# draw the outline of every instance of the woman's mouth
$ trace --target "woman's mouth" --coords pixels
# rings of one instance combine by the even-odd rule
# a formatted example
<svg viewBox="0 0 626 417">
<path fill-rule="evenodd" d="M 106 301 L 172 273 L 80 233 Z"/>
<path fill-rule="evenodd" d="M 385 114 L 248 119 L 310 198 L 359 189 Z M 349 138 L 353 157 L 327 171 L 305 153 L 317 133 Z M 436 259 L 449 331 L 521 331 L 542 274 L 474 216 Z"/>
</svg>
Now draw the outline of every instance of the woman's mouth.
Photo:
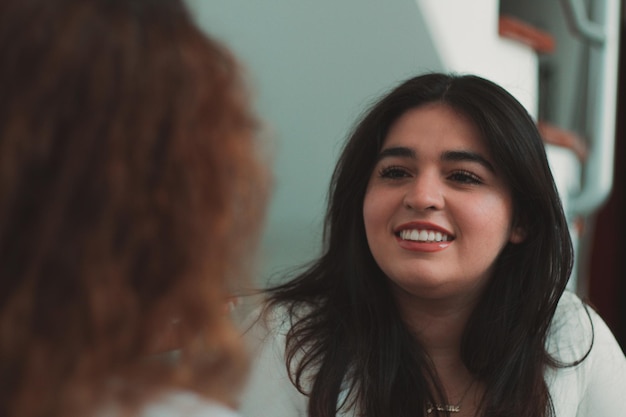
<svg viewBox="0 0 626 417">
<path fill-rule="evenodd" d="M 438 231 L 423 229 L 404 229 L 397 233 L 397 236 L 404 240 L 420 242 L 445 242 L 453 240 L 453 237 L 445 233 Z"/>
</svg>

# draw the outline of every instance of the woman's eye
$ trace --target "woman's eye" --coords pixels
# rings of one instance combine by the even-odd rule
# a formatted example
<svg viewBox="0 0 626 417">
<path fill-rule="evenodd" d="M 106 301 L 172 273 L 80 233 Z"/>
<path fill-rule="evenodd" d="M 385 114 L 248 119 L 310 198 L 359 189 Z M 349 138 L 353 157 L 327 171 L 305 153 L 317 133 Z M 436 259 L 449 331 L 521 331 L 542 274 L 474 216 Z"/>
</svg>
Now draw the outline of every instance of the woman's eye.
<svg viewBox="0 0 626 417">
<path fill-rule="evenodd" d="M 410 176 L 407 170 L 401 167 L 391 166 L 393 167 L 389 167 L 381 169 L 379 174 L 381 178 L 396 179 L 405 178 Z"/>
<path fill-rule="evenodd" d="M 457 171 L 453 173 L 449 176 L 452 181 L 463 184 L 481 184 L 482 182 L 481 178 L 474 174 L 468 171 Z"/>
</svg>

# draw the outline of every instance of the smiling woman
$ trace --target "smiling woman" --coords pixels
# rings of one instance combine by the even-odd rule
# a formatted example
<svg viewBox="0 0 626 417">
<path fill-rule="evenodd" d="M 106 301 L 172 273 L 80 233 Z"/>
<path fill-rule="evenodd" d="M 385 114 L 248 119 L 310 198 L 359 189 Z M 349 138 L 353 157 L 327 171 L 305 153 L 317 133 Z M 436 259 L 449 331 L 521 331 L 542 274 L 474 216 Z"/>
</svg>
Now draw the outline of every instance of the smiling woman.
<svg viewBox="0 0 626 417">
<path fill-rule="evenodd" d="M 377 102 L 357 125 L 343 149 L 331 182 L 323 254 L 318 260 L 288 282 L 269 289 L 267 306 L 248 334 L 256 350 L 252 377 L 243 401 L 245 414 L 281 416 L 424 416 L 429 415 L 535 417 L 559 416 L 619 415 L 624 404 L 621 391 L 626 384 L 626 359 L 603 321 L 574 295 L 564 292 L 571 269 L 573 252 L 567 226 L 537 128 L 523 107 L 501 87 L 479 77 L 428 74 L 405 81 Z"/>
</svg>

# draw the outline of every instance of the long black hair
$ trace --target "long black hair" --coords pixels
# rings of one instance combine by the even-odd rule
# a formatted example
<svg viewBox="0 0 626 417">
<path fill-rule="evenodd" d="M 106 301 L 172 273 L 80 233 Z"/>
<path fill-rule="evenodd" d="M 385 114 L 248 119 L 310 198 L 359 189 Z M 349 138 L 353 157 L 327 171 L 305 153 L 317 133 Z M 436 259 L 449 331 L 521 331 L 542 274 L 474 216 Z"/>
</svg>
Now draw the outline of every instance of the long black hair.
<svg viewBox="0 0 626 417">
<path fill-rule="evenodd" d="M 314 417 L 333 417 L 340 407 L 356 407 L 360 415 L 370 416 L 417 416 L 426 414 L 426 404 L 445 401 L 441 384 L 427 355 L 403 322 L 390 291 L 388 280 L 376 263 L 367 245 L 362 210 L 367 184 L 390 126 L 407 111 L 429 103 L 440 102 L 467 116 L 479 130 L 513 196 L 515 222 L 527 232 L 523 243 L 506 245 L 496 262 L 494 273 L 467 324 L 462 341 L 461 354 L 466 368 L 486 386 L 481 408 L 483 414 L 491 416 L 548 416 L 552 414 L 551 402 L 544 376 L 545 367 L 560 365 L 546 352 L 545 345 L 548 329 L 572 268 L 573 251 L 566 221 L 546 156 L 543 143 L 534 122 L 523 107 L 504 89 L 480 77 L 437 74 L 426 74 L 405 81 L 372 106 L 355 128 L 343 149 L 332 178 L 325 224 L 324 249 L 321 257 L 293 279 L 269 290 L 271 306 L 284 305 L 292 315 L 293 325 L 287 337 L 287 363 L 293 383 L 309 397 L 309 416 Z"/>
</svg>

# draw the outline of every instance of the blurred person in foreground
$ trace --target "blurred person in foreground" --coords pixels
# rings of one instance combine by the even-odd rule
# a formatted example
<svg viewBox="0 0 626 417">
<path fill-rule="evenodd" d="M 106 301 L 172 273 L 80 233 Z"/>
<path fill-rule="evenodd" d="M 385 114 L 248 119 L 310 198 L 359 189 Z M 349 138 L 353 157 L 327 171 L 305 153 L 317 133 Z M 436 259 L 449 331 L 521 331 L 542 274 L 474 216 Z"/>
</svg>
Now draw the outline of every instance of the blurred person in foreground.
<svg viewBox="0 0 626 417">
<path fill-rule="evenodd" d="M 258 156 L 255 127 L 237 65 L 230 53 L 197 29 L 181 0 L 3 0 L 0 4 L 0 244 L 0 415 L 13 417 L 58 416 L 229 416 L 247 370 L 247 360 L 225 308 L 234 281 L 251 273 L 250 251 L 254 249 L 264 208 L 266 171 Z"/>
</svg>

